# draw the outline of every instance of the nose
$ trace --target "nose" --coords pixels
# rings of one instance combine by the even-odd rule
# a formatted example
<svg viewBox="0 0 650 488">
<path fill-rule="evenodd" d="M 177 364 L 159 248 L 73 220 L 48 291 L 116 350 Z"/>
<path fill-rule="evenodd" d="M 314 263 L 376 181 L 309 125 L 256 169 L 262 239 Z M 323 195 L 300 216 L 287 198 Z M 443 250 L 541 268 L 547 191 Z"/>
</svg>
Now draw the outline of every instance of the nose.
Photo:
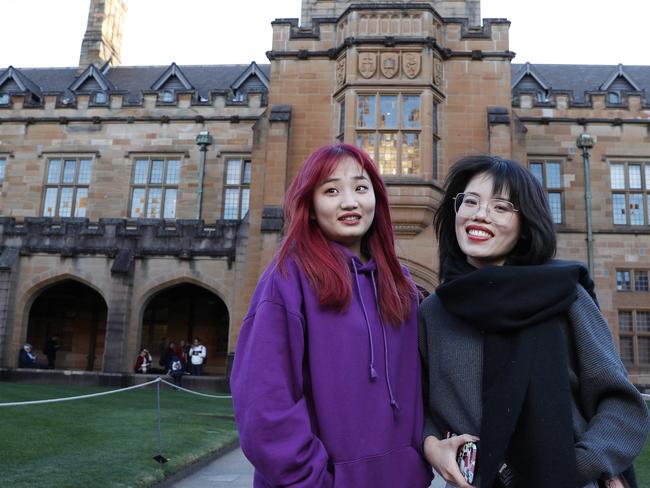
<svg viewBox="0 0 650 488">
<path fill-rule="evenodd" d="M 479 205 L 479 206 L 473 217 L 473 220 L 480 220 L 478 219 L 485 221 L 490 220 L 489 212 L 487 203 L 483 205 Z"/>
<path fill-rule="evenodd" d="M 348 209 L 353 209 L 358 207 L 358 202 L 356 193 L 347 191 L 343 193 L 341 201 L 341 208 Z"/>
</svg>

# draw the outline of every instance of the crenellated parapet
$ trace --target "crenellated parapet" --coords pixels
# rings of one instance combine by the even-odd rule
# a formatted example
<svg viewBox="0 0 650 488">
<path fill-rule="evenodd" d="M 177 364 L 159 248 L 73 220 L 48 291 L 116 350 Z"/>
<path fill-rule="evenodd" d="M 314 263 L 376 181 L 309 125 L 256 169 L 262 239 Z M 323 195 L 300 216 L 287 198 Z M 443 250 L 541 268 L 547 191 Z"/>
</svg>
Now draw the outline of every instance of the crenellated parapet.
<svg viewBox="0 0 650 488">
<path fill-rule="evenodd" d="M 43 253 L 72 257 L 84 255 L 101 255 L 114 259 L 113 272 L 127 272 L 133 260 L 138 258 L 170 256 L 182 259 L 192 259 L 198 257 L 226 258 L 230 264 L 235 260 L 239 221 L 221 220 L 210 224 L 195 220 L 177 220 L 173 221 L 151 220 L 99 219 L 96 223 L 84 218 L 53 219 L 49 218 L 25 218 L 21 223 L 10 217 L 0 217 L 0 248 L 2 252 L 0 263 L 7 268 L 11 266 L 10 257 L 26 256 Z"/>
</svg>

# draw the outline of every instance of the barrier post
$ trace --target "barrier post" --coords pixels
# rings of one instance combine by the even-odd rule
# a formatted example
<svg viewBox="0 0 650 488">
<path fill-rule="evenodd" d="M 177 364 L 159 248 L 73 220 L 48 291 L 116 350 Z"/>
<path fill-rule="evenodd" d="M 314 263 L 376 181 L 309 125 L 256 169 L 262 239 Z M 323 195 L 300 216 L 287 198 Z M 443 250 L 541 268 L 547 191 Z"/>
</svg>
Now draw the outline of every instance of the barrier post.
<svg viewBox="0 0 650 488">
<path fill-rule="evenodd" d="M 169 460 L 163 456 L 162 451 L 161 421 L 160 391 L 161 385 L 161 378 L 159 377 L 156 385 L 157 397 L 157 425 L 158 447 L 158 454 L 153 458 L 160 464 L 164 464 Z"/>
</svg>

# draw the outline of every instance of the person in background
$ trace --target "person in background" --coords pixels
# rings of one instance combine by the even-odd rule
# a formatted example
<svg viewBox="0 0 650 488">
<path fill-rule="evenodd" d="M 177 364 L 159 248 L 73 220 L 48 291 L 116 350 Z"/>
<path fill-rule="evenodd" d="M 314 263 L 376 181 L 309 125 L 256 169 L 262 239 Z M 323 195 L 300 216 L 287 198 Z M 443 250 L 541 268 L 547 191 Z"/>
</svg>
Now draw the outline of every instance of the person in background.
<svg viewBox="0 0 650 488">
<path fill-rule="evenodd" d="M 31 344 L 27 343 L 26 342 L 20 351 L 19 356 L 19 368 L 37 368 L 37 356 L 33 352 Z"/>
<path fill-rule="evenodd" d="M 170 359 L 168 374 L 172 377 L 175 387 L 182 387 L 182 380 L 185 373 L 183 369 L 182 363 L 179 357 L 174 354 Z"/>
<path fill-rule="evenodd" d="M 545 192 L 536 178 L 521 164 L 489 155 L 463 158 L 452 167 L 446 179 L 443 196 L 434 219 L 439 248 L 441 285 L 420 304 L 421 353 L 425 366 L 425 457 L 451 486 L 469 488 L 456 463 L 458 449 L 479 439 L 475 487 L 545 488 L 614 487 L 635 486 L 632 463 L 644 446 L 650 425 L 648 409 L 637 389 L 630 383 L 607 324 L 596 303 L 593 283 L 582 263 L 554 260 L 557 239 Z"/>
<path fill-rule="evenodd" d="M 201 376 L 203 373 L 203 367 L 205 360 L 207 356 L 207 349 L 201 342 L 199 338 L 195 338 L 192 346 L 190 349 L 190 357 L 192 368 L 192 375 L 197 376 Z"/>
<path fill-rule="evenodd" d="M 168 345 L 164 350 L 159 361 L 160 367 L 161 365 L 164 371 L 169 371 L 172 358 L 177 354 L 175 353 L 176 347 L 175 342 L 171 341 Z"/>
<path fill-rule="evenodd" d="M 56 360 L 57 352 L 60 347 L 58 339 L 58 336 L 54 335 L 47 340 L 43 349 L 44 354 L 47 358 L 48 364 L 48 369 L 54 369 Z"/>
<path fill-rule="evenodd" d="M 145 374 L 147 373 L 152 362 L 152 358 L 149 352 L 146 348 L 142 348 L 139 353 L 137 357 L 135 362 L 134 369 L 136 373 L 141 373 Z"/>
<path fill-rule="evenodd" d="M 176 356 L 180 359 L 183 367 L 183 371 L 187 371 L 188 356 L 187 352 L 189 349 L 185 341 L 181 339 L 176 347 L 175 352 Z"/>
<path fill-rule="evenodd" d="M 421 455 L 423 412 L 419 357 L 417 351 L 417 315 L 418 293 L 405 268 L 400 265 L 394 248 L 387 190 L 375 164 L 365 152 L 351 145 L 342 144 L 322 147 L 309 156 L 288 189 L 284 204 L 286 232 L 278 253 L 260 278 L 239 336 L 231 379 L 232 394 L 242 450 L 255 467 L 254 484 L 255 488 L 285 486 L 308 488 L 428 488 L 432 474 Z"/>
</svg>

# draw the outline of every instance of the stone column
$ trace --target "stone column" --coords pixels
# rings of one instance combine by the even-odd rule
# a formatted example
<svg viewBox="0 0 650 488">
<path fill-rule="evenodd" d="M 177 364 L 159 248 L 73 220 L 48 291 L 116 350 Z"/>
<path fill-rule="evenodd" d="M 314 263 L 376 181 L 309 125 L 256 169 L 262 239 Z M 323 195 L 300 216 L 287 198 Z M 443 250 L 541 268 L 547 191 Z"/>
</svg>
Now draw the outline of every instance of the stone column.
<svg viewBox="0 0 650 488">
<path fill-rule="evenodd" d="M 133 250 L 122 250 L 116 258 L 111 271 L 112 277 L 111 287 L 108 297 L 108 307 L 106 323 L 106 348 L 104 353 L 103 372 L 123 372 L 129 369 L 125 367 L 125 356 L 128 340 L 129 326 L 131 319 L 131 307 L 133 288 Z"/>
<path fill-rule="evenodd" d="M 7 349 L 10 345 L 6 340 L 12 336 L 8 331 L 10 327 L 10 320 L 14 314 L 12 314 L 17 277 L 17 271 L 19 255 L 19 249 L 6 247 L 0 256 L 0 365 L 9 366 L 13 366 L 7 364 L 9 357 L 9 352 Z"/>
</svg>

